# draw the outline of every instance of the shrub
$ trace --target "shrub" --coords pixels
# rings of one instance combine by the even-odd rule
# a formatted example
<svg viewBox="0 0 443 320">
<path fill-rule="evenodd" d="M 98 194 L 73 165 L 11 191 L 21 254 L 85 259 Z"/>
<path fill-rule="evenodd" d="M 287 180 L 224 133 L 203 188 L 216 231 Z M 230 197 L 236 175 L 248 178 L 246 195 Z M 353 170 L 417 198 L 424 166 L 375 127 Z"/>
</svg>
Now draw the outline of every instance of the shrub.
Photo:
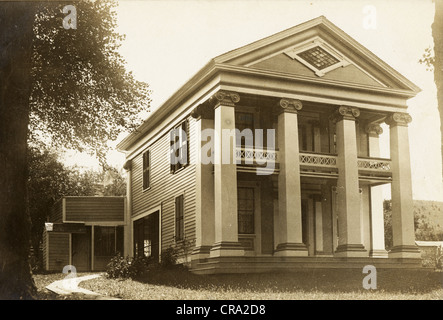
<svg viewBox="0 0 443 320">
<path fill-rule="evenodd" d="M 120 278 L 126 279 L 129 278 L 133 278 L 133 279 L 145 276 L 148 273 L 150 265 L 150 259 L 145 257 L 137 257 L 132 259 L 128 257 L 124 258 L 119 253 L 111 259 L 106 268 L 106 272 L 108 277 L 113 279 Z"/>
<path fill-rule="evenodd" d="M 153 265 L 153 263 L 151 263 L 152 260 L 144 256 L 140 257 L 136 257 L 132 259 L 130 267 L 130 277 L 134 279 L 146 276 L 150 270 L 151 265 Z"/>
<path fill-rule="evenodd" d="M 127 278 L 131 277 L 131 262 L 129 257 L 123 258 L 119 252 L 116 256 L 111 259 L 106 268 L 106 272 L 108 277 L 111 278 Z"/>
<path fill-rule="evenodd" d="M 167 269 L 171 268 L 175 266 L 177 262 L 178 254 L 177 249 L 171 246 L 162 252 L 161 258 L 161 262 L 160 264 L 162 268 L 166 268 Z"/>
</svg>

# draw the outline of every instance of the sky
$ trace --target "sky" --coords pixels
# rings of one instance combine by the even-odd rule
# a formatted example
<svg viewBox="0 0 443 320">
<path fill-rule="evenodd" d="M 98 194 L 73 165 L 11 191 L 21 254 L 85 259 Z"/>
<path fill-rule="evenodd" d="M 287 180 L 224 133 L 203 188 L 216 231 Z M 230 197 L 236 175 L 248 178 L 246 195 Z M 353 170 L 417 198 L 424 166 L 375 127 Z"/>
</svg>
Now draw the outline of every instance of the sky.
<svg viewBox="0 0 443 320">
<path fill-rule="evenodd" d="M 151 110 L 155 110 L 212 58 L 224 53 L 322 15 L 421 88 L 422 92 L 408 102 L 408 111 L 413 119 L 409 131 L 414 199 L 443 201 L 442 174 L 440 148 L 440 133 L 435 85 L 433 81 L 433 74 L 418 62 L 426 48 L 433 47 L 431 28 L 434 16 L 434 3 L 430 0 L 317 0 L 265 1 L 243 0 L 236 1 L 208 0 L 161 1 L 147 0 L 121 0 L 117 9 L 118 32 L 127 35 L 120 51 L 127 62 L 128 69 L 132 71 L 137 79 L 148 83 L 152 92 Z M 114 150 L 108 159 L 117 165 L 124 164 L 124 155 Z M 383 156 L 388 156 L 387 134 L 381 134 Z M 87 158 L 76 153 L 70 160 L 88 162 Z M 390 130 L 385 126 L 385 132 Z"/>
</svg>

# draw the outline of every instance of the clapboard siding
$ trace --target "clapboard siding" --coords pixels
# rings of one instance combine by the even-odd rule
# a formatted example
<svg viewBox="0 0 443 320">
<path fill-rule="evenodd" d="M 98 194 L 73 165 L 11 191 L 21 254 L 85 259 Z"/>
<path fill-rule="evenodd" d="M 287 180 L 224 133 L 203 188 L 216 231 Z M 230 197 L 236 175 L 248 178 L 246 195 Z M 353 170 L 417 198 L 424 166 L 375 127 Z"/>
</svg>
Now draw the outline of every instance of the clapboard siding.
<svg viewBox="0 0 443 320">
<path fill-rule="evenodd" d="M 59 199 L 52 207 L 50 212 L 50 216 L 49 221 L 52 222 L 62 222 L 63 217 L 62 216 L 63 211 L 62 207 L 63 201 L 62 203 L 62 199 Z"/>
<path fill-rule="evenodd" d="M 69 244 L 70 234 L 66 233 L 47 233 L 48 241 L 47 255 L 49 255 L 49 270 L 62 272 L 64 266 L 69 265 L 69 259 L 70 249 Z"/>
<path fill-rule="evenodd" d="M 195 121 L 192 117 L 188 117 L 189 165 L 174 173 L 170 172 L 169 156 L 170 146 L 169 133 L 165 134 L 149 145 L 138 155 L 132 160 L 132 213 L 133 217 L 143 214 L 156 207 L 161 206 L 161 218 L 162 251 L 169 246 L 175 234 L 175 198 L 183 193 L 184 199 L 184 212 L 185 236 L 191 239 L 195 238 L 195 173 L 196 151 L 196 142 Z M 151 162 L 151 170 L 150 189 L 143 190 L 142 176 L 143 164 L 142 153 L 148 149 L 150 150 Z"/>
<path fill-rule="evenodd" d="M 102 222 L 120 221 L 124 222 L 124 197 L 66 197 L 66 208 L 65 206 L 66 214 L 66 221 Z"/>
</svg>

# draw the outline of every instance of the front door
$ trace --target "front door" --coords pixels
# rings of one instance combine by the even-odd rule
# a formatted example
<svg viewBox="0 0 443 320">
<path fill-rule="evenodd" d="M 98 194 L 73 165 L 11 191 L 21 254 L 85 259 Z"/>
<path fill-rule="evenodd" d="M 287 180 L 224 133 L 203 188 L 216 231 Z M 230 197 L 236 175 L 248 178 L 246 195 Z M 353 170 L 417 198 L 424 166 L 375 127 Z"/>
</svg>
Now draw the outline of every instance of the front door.
<svg viewBox="0 0 443 320">
<path fill-rule="evenodd" d="M 91 271 L 91 236 L 90 227 L 87 227 L 87 233 L 72 233 L 72 264 L 76 269 L 78 271 Z"/>
</svg>

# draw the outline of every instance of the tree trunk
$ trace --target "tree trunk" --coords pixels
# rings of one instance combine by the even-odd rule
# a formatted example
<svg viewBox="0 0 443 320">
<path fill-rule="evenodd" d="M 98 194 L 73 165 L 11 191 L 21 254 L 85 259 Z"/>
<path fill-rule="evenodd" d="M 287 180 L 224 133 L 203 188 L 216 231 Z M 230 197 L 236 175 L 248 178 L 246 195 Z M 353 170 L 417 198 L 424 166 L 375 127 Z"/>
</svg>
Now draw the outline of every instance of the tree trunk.
<svg viewBox="0 0 443 320">
<path fill-rule="evenodd" d="M 437 88 L 437 92 L 438 108 L 440 116 L 441 143 L 442 167 L 443 165 L 443 0 L 435 0 L 435 13 L 434 22 L 432 26 L 432 33 L 434 41 L 434 52 L 435 56 L 434 71 L 434 80 Z"/>
<path fill-rule="evenodd" d="M 0 9 L 0 153 L 0 299 L 33 299 L 35 292 L 35 286 L 32 278 L 29 261 L 30 237 L 30 221 L 26 206 L 27 152 L 27 134 L 29 118 L 29 102 L 31 83 L 30 78 L 33 31 L 32 29 L 36 7 L 33 2 L 0 2 Z"/>
</svg>

